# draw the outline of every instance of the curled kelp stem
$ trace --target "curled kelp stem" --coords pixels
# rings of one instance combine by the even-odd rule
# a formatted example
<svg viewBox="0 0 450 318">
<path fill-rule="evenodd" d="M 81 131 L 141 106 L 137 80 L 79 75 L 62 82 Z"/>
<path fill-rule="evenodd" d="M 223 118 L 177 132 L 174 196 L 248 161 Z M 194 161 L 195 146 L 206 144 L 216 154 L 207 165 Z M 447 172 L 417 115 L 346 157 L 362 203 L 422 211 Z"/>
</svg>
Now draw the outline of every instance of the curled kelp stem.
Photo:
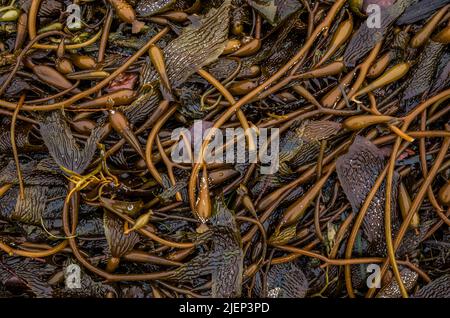
<svg viewBox="0 0 450 318">
<path fill-rule="evenodd" d="M 11 129 L 10 133 L 11 137 L 11 144 L 17 171 L 17 177 L 19 182 L 20 190 L 20 197 L 23 201 L 25 194 L 25 188 L 21 170 L 20 165 L 15 136 L 15 132 L 16 122 L 17 116 L 25 100 L 26 96 L 22 95 L 20 98 L 15 111 L 14 112 L 11 121 Z"/>
</svg>

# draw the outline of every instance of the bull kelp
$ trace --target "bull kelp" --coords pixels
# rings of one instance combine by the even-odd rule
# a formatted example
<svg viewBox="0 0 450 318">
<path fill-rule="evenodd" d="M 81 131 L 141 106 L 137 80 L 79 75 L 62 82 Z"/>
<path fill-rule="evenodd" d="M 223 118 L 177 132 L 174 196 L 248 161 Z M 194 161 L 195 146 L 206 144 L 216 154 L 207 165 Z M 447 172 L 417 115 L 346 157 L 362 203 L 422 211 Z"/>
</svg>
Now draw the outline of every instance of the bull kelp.
<svg viewBox="0 0 450 318">
<path fill-rule="evenodd" d="M 0 297 L 66 298 L 71 297 L 120 298 L 352 298 L 449 297 L 450 233 L 450 49 L 450 2 L 445 0 L 213 0 L 110 0 L 106 1 L 0 0 Z M 372 281 L 374 268 L 379 270 L 378 284 Z"/>
</svg>

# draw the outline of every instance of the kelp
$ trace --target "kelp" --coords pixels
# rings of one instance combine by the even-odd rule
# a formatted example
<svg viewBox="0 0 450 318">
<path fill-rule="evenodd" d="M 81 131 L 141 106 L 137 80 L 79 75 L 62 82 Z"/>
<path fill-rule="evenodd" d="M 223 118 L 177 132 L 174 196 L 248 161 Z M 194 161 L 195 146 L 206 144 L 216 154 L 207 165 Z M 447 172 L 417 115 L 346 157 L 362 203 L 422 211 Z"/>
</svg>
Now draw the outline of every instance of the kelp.
<svg viewBox="0 0 450 318">
<path fill-rule="evenodd" d="M 16 132 L 15 137 L 16 145 L 19 151 L 24 153 L 38 151 L 43 149 L 42 143 L 34 139 L 32 133 L 33 126 L 25 124 L 18 126 Z M 8 153 L 12 151 L 12 147 L 10 142 L 11 138 L 11 134 L 10 130 L 11 122 L 6 118 L 2 118 L 0 124 L 0 151 L 4 153 Z"/>
<path fill-rule="evenodd" d="M 142 123 L 155 109 L 160 98 L 159 93 L 151 89 L 147 89 L 142 91 L 140 95 L 129 105 L 116 107 L 121 110 L 128 119 L 130 123 L 135 124 Z"/>
<path fill-rule="evenodd" d="M 45 208 L 48 195 L 48 187 L 33 187 L 31 188 L 25 188 L 25 196 L 22 200 L 18 195 L 18 197 L 14 213 L 12 215 L 12 220 L 18 220 L 24 223 L 39 224 L 42 217 L 42 214 Z"/>
<path fill-rule="evenodd" d="M 43 139 L 50 153 L 57 164 L 70 171 L 77 173 L 83 173 L 90 163 L 97 149 L 97 142 L 100 140 L 102 129 L 101 127 L 94 129 L 82 150 L 73 135 L 66 121 L 64 121 L 61 113 L 57 111 L 53 112 L 40 123 L 40 131 Z"/>
<path fill-rule="evenodd" d="M 406 8 L 415 2 L 415 0 L 398 0 L 393 5 L 386 7 L 380 7 L 381 13 L 381 24 L 379 28 L 370 25 L 371 22 L 363 23 L 351 39 L 344 53 L 344 62 L 347 67 L 354 67 L 376 44 L 381 42 L 389 30 L 389 29 L 399 16 L 403 13 Z M 369 15 L 368 19 L 372 19 Z"/>
<path fill-rule="evenodd" d="M 124 226 L 124 222 L 119 219 L 114 215 L 109 212 L 105 212 L 103 217 L 104 223 L 104 228 L 106 240 L 107 240 L 111 255 L 114 257 L 120 257 L 124 255 L 128 252 L 132 250 L 139 240 L 139 238 L 136 232 L 132 232 L 126 235 L 123 230 Z"/>
<path fill-rule="evenodd" d="M 422 0 L 413 4 L 407 8 L 405 10 L 396 23 L 398 25 L 403 25 L 415 23 L 421 20 L 423 20 L 428 18 L 436 11 L 450 2 L 449 0 Z"/>
<path fill-rule="evenodd" d="M 64 180 L 60 177 L 54 174 L 42 170 L 39 166 L 39 162 L 32 161 L 22 165 L 23 177 L 25 188 L 25 197 L 20 198 L 16 168 L 14 162 L 10 161 L 8 165 L 1 170 L 0 181 L 0 185 L 4 185 L 9 184 L 14 186 L 0 197 L 0 217 L 8 219 L 18 221 L 28 224 L 41 225 L 42 220 L 50 198 L 63 195 L 65 194 L 64 185 Z"/>
<path fill-rule="evenodd" d="M 62 1 L 54 0 L 43 0 L 40 5 L 40 9 L 37 15 L 41 18 L 50 18 L 56 14 L 60 15 L 63 10 L 63 5 Z M 18 0 L 17 2 L 21 9 L 25 11 L 25 12 L 29 12 L 32 0 Z"/>
<path fill-rule="evenodd" d="M 449 86 L 450 82 L 450 78 L 448 75 L 450 72 L 450 54 L 446 53 L 444 53 L 440 61 L 438 67 L 437 65 L 436 75 L 433 80 L 433 84 L 430 90 L 430 94 L 435 94 L 439 91 Z"/>
<path fill-rule="evenodd" d="M 104 208 L 114 212 L 115 213 L 124 214 L 133 216 L 140 212 L 144 205 L 143 201 L 136 201 L 132 202 L 128 201 L 115 200 L 104 197 L 101 197 L 100 200 L 101 203 Z"/>
<path fill-rule="evenodd" d="M 401 293 L 397 282 L 394 279 L 381 289 L 377 295 L 377 298 L 401 298 Z M 407 268 L 406 268 L 401 271 L 401 277 L 404 284 L 409 292 L 415 285 L 418 279 L 418 274 L 415 272 Z"/>
<path fill-rule="evenodd" d="M 354 213 L 358 213 L 374 183 L 379 174 L 383 171 L 386 161 L 385 157 L 379 149 L 369 141 L 361 136 L 357 136 L 349 149 L 348 153 L 338 158 L 336 165 L 336 170 L 343 189 L 352 207 Z M 365 238 L 367 239 L 373 252 L 379 255 L 385 254 L 384 225 L 385 183 L 383 182 L 371 203 L 363 220 L 362 230 Z M 396 209 L 396 195 L 399 177 L 397 173 L 394 177 L 392 189 L 393 193 L 391 202 L 392 206 L 393 219 L 397 220 Z M 399 223 L 394 223 L 396 227 Z"/>
<path fill-rule="evenodd" d="M 341 125 L 338 123 L 330 121 L 304 121 L 297 127 L 288 131 L 280 142 L 281 143 L 279 159 L 280 157 L 280 166 L 284 163 L 288 163 L 294 168 L 306 163 L 313 161 L 318 156 L 321 141 L 329 139 L 337 134 L 341 130 Z"/>
<path fill-rule="evenodd" d="M 34 160 L 21 164 L 21 168 L 23 173 L 23 177 L 25 185 L 34 186 L 64 186 L 65 184 L 64 179 L 60 176 L 53 170 L 48 170 L 56 167 L 54 166 L 52 167 L 53 160 L 44 160 L 46 159 L 38 161 Z M 0 172 L 0 185 L 11 184 L 18 185 L 17 171 L 15 166 L 14 161 L 10 160 L 4 168 Z"/>
<path fill-rule="evenodd" d="M 80 272 L 80 288 L 70 288 L 70 286 L 54 286 L 53 297 L 56 298 L 106 298 L 109 294 L 113 296 L 117 295 L 117 291 L 110 285 L 99 282 L 94 281 L 87 273 L 82 270 Z M 73 260 L 69 260 L 64 263 L 63 271 L 65 271 L 72 265 L 81 266 Z"/>
<path fill-rule="evenodd" d="M 435 77 L 437 66 L 445 47 L 444 44 L 435 42 L 430 40 L 421 55 L 417 64 L 413 70 L 405 90 L 403 92 L 401 106 L 405 111 L 409 111 L 417 105 L 424 94 L 428 93 L 431 87 L 432 82 Z"/>
<path fill-rule="evenodd" d="M 17 295 L 17 294 L 28 293 L 37 297 L 44 298 L 51 298 L 53 290 L 47 281 L 48 277 L 52 274 L 55 268 L 53 265 L 30 259 L 23 259 L 20 257 L 9 257 L 0 259 L 0 285 L 6 286 L 6 289 Z"/>
<path fill-rule="evenodd" d="M 210 10 L 204 17 L 200 19 L 198 25 L 191 25 L 185 28 L 178 38 L 172 41 L 163 49 L 163 53 L 166 65 L 167 74 L 173 88 L 177 88 L 190 76 L 202 67 L 209 64 L 217 59 L 224 49 L 226 42 L 226 23 L 229 19 L 230 1 L 226 1 L 219 8 Z M 141 74 L 141 83 L 143 88 L 141 94 L 131 105 L 122 107 L 125 115 L 132 123 L 139 123 L 153 111 L 159 99 L 159 95 L 154 89 L 158 80 L 159 76 L 153 66 L 149 63 L 144 68 Z"/>
<path fill-rule="evenodd" d="M 276 174 L 266 175 L 261 175 L 254 187 L 250 190 L 255 194 L 260 194 L 271 189 L 279 187 L 285 182 L 295 178 L 295 171 L 298 167 L 312 162 L 317 159 L 320 151 L 321 142 L 335 137 L 341 129 L 341 124 L 329 121 L 305 121 L 295 125 L 281 137 L 279 153 L 279 169 Z M 292 200 L 285 199 L 289 202 Z"/>
<path fill-rule="evenodd" d="M 264 288 L 263 275 L 259 272 L 256 279 L 255 291 L 259 297 L 276 298 L 305 298 L 309 286 L 308 280 L 302 270 L 296 264 L 288 263 L 284 263 L 271 266 L 266 276 L 266 281 L 267 279 L 265 290 Z"/>
<path fill-rule="evenodd" d="M 269 22 L 273 25 L 277 25 L 284 21 L 288 16 L 301 9 L 303 7 L 299 1 L 291 0 L 249 0 L 248 3 L 251 6 L 256 10 Z"/>
<path fill-rule="evenodd" d="M 421 288 L 414 294 L 414 298 L 433 298 L 437 297 L 442 298 L 450 298 L 450 274 L 444 274 Z"/>
<path fill-rule="evenodd" d="M 239 297 L 241 293 L 243 274 L 243 255 L 239 232 L 232 213 L 227 207 L 221 198 L 216 198 L 214 206 L 214 216 L 211 220 L 211 226 L 208 231 L 200 235 L 197 240 L 197 244 L 202 245 L 211 243 L 211 249 L 204 254 L 200 254 L 179 268 L 171 278 L 186 281 L 192 280 L 199 276 L 208 275 L 212 275 L 212 297 Z"/>
<path fill-rule="evenodd" d="M 136 6 L 136 13 L 141 16 L 146 17 L 162 12 L 169 10 L 175 3 L 177 1 L 173 0 L 139 0 Z"/>
<path fill-rule="evenodd" d="M 198 25 L 191 25 L 183 29 L 179 37 L 169 43 L 163 50 L 167 72 L 172 87 L 176 88 L 181 84 L 190 76 L 202 67 L 216 60 L 220 55 L 225 47 L 227 37 L 227 33 L 231 0 L 225 0 L 219 8 L 210 10 L 204 17 L 200 18 Z M 149 65 L 143 72 L 141 80 L 144 86 L 151 85 L 156 80 L 158 76 L 154 68 Z"/>
</svg>

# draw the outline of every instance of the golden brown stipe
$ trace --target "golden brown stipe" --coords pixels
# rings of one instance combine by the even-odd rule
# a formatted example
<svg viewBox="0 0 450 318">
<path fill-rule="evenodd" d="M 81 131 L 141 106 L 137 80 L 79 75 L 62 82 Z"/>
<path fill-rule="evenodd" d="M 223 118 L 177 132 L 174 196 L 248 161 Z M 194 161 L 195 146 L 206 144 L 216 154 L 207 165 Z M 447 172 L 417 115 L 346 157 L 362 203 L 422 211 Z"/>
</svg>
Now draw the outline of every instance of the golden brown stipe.
<svg viewBox="0 0 450 318">
<path fill-rule="evenodd" d="M 101 107 L 105 106 L 112 102 L 114 106 L 129 105 L 136 97 L 136 91 L 127 89 L 121 89 L 123 90 L 118 90 L 111 93 L 106 94 L 93 100 L 82 103 L 70 108 L 77 109 L 85 109 Z"/>
<path fill-rule="evenodd" d="M 162 82 L 162 84 L 166 90 L 170 93 L 171 91 L 171 85 L 167 73 L 164 58 L 163 52 L 160 48 L 155 45 L 152 45 L 149 50 L 149 52 L 150 58 L 152 63 L 159 75 Z"/>
<path fill-rule="evenodd" d="M 112 128 L 118 133 L 126 139 L 133 148 L 141 157 L 141 158 L 145 158 L 145 155 L 141 147 L 140 143 L 134 134 L 127 119 L 123 113 L 119 111 L 115 110 L 109 110 L 109 122 Z"/>
<path fill-rule="evenodd" d="M 74 85 L 56 70 L 50 66 L 42 65 L 37 65 L 32 62 L 31 59 L 25 59 L 25 63 L 29 69 L 30 68 L 37 77 L 44 82 L 50 85 L 58 88 L 62 90 L 70 89 Z M 77 93 L 81 91 L 78 89 L 74 89 L 72 92 Z"/>
<path fill-rule="evenodd" d="M 199 192 L 198 200 L 196 206 L 195 212 L 200 220 L 204 223 L 211 217 L 212 207 L 210 196 L 209 185 L 208 170 L 207 172 L 206 164 L 203 165 L 202 175 L 200 179 Z"/>
<path fill-rule="evenodd" d="M 376 78 L 382 75 L 382 74 L 386 69 L 390 63 L 393 57 L 393 53 L 390 51 L 388 51 L 377 60 L 370 68 L 367 75 L 368 78 Z"/>
<path fill-rule="evenodd" d="M 132 24 L 132 33 L 137 33 L 141 31 L 145 24 L 145 23 L 137 20 L 135 12 L 133 8 L 124 0 L 108 0 L 114 8 L 117 14 L 122 21 Z"/>
<path fill-rule="evenodd" d="M 439 194 L 439 198 L 442 204 L 449 206 L 450 204 L 450 182 L 448 182 L 440 189 Z"/>
<path fill-rule="evenodd" d="M 409 62 L 406 62 L 395 65 L 378 78 L 372 82 L 368 85 L 356 92 L 352 99 L 354 101 L 356 101 L 356 98 L 360 96 L 368 93 L 376 89 L 387 85 L 398 80 L 407 74 L 411 66 Z"/>
<path fill-rule="evenodd" d="M 349 38 L 352 33 L 353 29 L 353 19 L 350 17 L 349 19 L 341 23 L 334 34 L 329 47 L 327 51 L 316 65 L 318 67 L 325 63 Z"/>
<path fill-rule="evenodd" d="M 437 27 L 439 23 L 444 16 L 447 12 L 450 7 L 450 6 L 445 6 L 436 13 L 418 33 L 411 39 L 410 46 L 414 48 L 417 48 L 425 44 L 426 42 L 430 37 L 433 32 Z"/>
<path fill-rule="evenodd" d="M 399 208 L 404 219 L 407 215 L 411 206 L 411 198 L 403 182 L 401 182 L 399 186 Z M 420 226 L 420 222 L 419 215 L 416 213 L 411 222 L 410 226 L 412 229 L 416 229 Z"/>
</svg>

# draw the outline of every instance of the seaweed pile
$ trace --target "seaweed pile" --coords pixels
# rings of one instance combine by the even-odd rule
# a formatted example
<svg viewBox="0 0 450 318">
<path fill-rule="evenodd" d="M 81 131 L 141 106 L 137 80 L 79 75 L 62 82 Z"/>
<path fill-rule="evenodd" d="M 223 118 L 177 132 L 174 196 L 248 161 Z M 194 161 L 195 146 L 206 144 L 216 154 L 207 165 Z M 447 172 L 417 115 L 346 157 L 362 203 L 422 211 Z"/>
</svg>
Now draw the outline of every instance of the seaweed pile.
<svg viewBox="0 0 450 318">
<path fill-rule="evenodd" d="M 0 0 L 0 297 L 86 297 L 131 298 L 280 297 L 289 298 L 322 297 L 450 297 L 450 49 L 450 1 L 446 0 L 103 0 Z M 245 148 L 239 149 L 236 139 L 222 147 L 243 154 L 246 160 L 211 162 L 204 158 L 214 136 L 204 127 L 225 133 L 230 128 L 243 128 Z M 250 160 L 250 154 L 269 149 L 276 155 L 278 169 L 268 174 L 261 169 L 267 162 Z M 177 162 L 172 155 L 179 145 L 201 149 L 196 161 Z M 175 141 L 174 130 L 194 131 L 200 122 L 206 137 L 198 143 L 182 133 Z M 256 141 L 268 129 L 279 132 L 264 143 Z"/>
</svg>

